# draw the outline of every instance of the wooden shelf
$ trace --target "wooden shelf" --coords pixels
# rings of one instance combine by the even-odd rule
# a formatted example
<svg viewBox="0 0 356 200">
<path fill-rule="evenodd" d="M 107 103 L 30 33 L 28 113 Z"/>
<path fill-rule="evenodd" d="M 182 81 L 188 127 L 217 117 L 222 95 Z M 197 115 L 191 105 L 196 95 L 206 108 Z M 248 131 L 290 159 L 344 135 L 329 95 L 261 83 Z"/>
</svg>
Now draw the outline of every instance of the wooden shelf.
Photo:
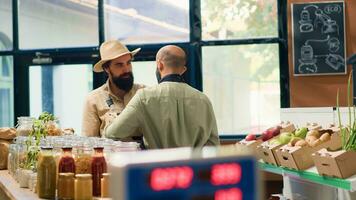
<svg viewBox="0 0 356 200">
<path fill-rule="evenodd" d="M 346 190 L 351 191 L 351 192 L 356 191 L 356 175 L 353 176 L 347 179 L 333 178 L 332 177 L 320 176 L 317 171 L 316 167 L 309 168 L 308 170 L 300 171 L 286 168 L 264 163 L 263 162 L 259 162 L 259 166 L 262 170 L 277 174 L 297 177 L 311 182 L 329 186 Z"/>
</svg>

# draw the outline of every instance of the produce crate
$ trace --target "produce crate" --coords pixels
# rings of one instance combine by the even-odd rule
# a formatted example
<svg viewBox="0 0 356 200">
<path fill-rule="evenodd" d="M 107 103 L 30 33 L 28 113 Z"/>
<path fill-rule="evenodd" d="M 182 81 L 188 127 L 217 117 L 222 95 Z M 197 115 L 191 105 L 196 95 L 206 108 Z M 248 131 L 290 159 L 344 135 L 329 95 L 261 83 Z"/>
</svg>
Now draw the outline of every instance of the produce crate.
<svg viewBox="0 0 356 200">
<path fill-rule="evenodd" d="M 347 151 L 343 150 L 335 151 L 329 151 L 325 148 L 322 149 L 312 154 L 313 160 L 319 174 L 320 175 L 341 178 L 347 178 L 351 176 L 356 174 L 356 166 L 355 162 L 356 158 L 356 152 L 354 151 Z"/>
<path fill-rule="evenodd" d="M 260 145 L 263 141 L 260 139 L 248 141 L 247 142 L 244 138 L 242 141 L 241 139 L 238 143 L 237 141 L 237 144 L 246 146 L 252 148 L 256 149 L 258 145 Z"/>
<path fill-rule="evenodd" d="M 340 134 L 334 132 L 331 136 L 330 140 L 327 141 L 319 145 L 314 147 L 306 146 L 302 147 L 300 146 L 296 146 L 290 147 L 292 146 L 285 145 L 277 149 L 276 150 L 276 156 L 279 161 L 280 161 L 280 165 L 289 168 L 299 170 L 304 170 L 309 168 L 313 166 L 314 164 L 312 156 L 313 153 L 323 148 L 338 149 L 341 147 L 341 139 Z"/>
<path fill-rule="evenodd" d="M 264 161 L 266 163 L 275 165 L 279 166 L 280 164 L 280 163 L 276 155 L 276 150 L 280 148 L 280 147 L 284 145 L 270 144 L 269 145 L 269 141 L 270 140 L 266 141 L 257 146 L 257 153 L 258 157 Z"/>
<path fill-rule="evenodd" d="M 257 150 L 257 146 L 261 144 L 262 142 L 262 140 L 260 139 L 255 140 L 247 141 L 244 139 L 242 140 L 237 142 L 236 145 L 237 147 L 241 146 L 249 148 L 249 149 L 255 153 L 256 156 Z"/>
</svg>

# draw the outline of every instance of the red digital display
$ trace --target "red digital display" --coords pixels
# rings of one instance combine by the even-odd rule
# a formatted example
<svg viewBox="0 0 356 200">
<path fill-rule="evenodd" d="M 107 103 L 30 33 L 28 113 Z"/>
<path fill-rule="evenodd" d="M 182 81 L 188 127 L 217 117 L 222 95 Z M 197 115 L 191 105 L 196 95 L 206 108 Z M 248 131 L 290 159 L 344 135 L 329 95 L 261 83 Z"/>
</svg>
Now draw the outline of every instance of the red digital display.
<svg viewBox="0 0 356 200">
<path fill-rule="evenodd" d="M 241 167 L 239 164 L 235 163 L 227 163 L 225 164 L 216 164 L 212 166 L 210 180 L 211 184 L 216 186 L 218 185 L 222 185 L 237 184 L 241 179 Z"/>
<path fill-rule="evenodd" d="M 187 188 L 191 185 L 194 174 L 192 168 L 187 166 L 183 166 L 181 167 L 157 168 L 152 171 L 150 177 L 150 185 L 153 190 L 158 191 L 175 189 L 183 189 Z"/>
<path fill-rule="evenodd" d="M 230 189 L 218 190 L 216 191 L 214 196 L 214 200 L 242 200 L 242 193 L 240 189 L 236 188 L 232 188 Z"/>
</svg>

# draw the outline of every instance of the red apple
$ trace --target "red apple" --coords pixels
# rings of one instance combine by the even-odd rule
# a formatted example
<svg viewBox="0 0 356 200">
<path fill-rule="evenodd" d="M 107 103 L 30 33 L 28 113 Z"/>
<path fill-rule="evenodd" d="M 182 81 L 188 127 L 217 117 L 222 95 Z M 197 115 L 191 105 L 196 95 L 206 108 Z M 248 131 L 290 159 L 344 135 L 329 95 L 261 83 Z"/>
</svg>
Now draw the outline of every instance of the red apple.
<svg viewBox="0 0 356 200">
<path fill-rule="evenodd" d="M 271 134 L 274 136 L 276 136 L 280 134 L 281 127 L 279 126 L 272 128 L 268 131 L 273 133 Z"/>
<path fill-rule="evenodd" d="M 246 142 L 247 141 L 249 141 L 256 140 L 256 136 L 254 134 L 251 133 L 249 134 L 245 137 Z"/>
</svg>

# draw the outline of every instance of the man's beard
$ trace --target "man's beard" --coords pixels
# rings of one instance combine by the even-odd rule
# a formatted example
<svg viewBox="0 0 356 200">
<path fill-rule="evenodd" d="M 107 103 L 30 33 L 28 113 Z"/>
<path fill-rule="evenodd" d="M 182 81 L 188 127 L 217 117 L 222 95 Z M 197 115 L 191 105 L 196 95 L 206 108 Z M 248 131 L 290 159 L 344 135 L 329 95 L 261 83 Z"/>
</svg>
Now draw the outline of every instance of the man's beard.
<svg viewBox="0 0 356 200">
<path fill-rule="evenodd" d="M 120 89 L 126 91 L 124 92 L 129 92 L 132 88 L 133 87 L 134 79 L 132 72 L 128 72 L 123 74 L 119 76 L 115 76 L 110 72 L 112 79 L 113 83 Z M 128 77 L 124 77 L 127 75 L 128 75 Z"/>
</svg>

